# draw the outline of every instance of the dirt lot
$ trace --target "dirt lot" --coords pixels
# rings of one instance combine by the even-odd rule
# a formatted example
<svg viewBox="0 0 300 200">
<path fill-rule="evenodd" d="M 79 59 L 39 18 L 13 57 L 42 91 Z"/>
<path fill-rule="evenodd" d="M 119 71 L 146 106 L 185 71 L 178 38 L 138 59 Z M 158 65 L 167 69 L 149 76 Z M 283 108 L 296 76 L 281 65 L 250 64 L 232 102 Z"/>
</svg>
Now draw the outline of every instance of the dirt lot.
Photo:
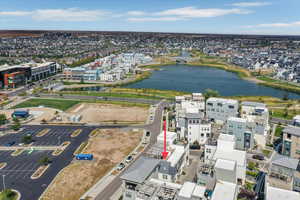
<svg viewBox="0 0 300 200">
<path fill-rule="evenodd" d="M 89 123 L 110 122 L 125 122 L 142 123 L 146 121 L 148 113 L 148 109 L 140 107 L 128 107 L 119 105 L 103 104 L 87 103 L 83 103 L 75 106 L 67 111 L 67 113 L 72 114 L 81 115 L 82 117 L 83 118 L 79 121 L 82 123 Z"/>
<path fill-rule="evenodd" d="M 18 110 L 29 110 L 29 113 L 34 116 L 33 120 L 30 121 L 29 124 L 32 123 L 39 123 L 44 119 L 48 121 L 52 119 L 55 115 L 56 112 L 58 112 L 60 111 L 52 108 L 44 108 L 32 107 L 34 108 L 15 109 Z M 0 114 L 5 114 L 9 120 L 10 118 L 11 120 L 11 114 L 15 111 L 12 109 L 8 110 L 2 110 L 1 109 Z"/>
<path fill-rule="evenodd" d="M 55 200 L 59 199 L 68 200 L 73 200 L 78 199 L 94 184 L 126 156 L 137 146 L 142 136 L 142 131 L 135 132 L 131 131 L 125 132 L 119 129 L 118 130 L 107 129 L 105 130 L 101 130 L 101 134 L 90 139 L 89 143 L 83 153 L 92 153 L 94 157 L 94 161 L 75 161 L 64 169 L 62 171 L 56 178 L 53 184 L 49 186 L 47 192 L 43 195 L 42 200 Z"/>
</svg>

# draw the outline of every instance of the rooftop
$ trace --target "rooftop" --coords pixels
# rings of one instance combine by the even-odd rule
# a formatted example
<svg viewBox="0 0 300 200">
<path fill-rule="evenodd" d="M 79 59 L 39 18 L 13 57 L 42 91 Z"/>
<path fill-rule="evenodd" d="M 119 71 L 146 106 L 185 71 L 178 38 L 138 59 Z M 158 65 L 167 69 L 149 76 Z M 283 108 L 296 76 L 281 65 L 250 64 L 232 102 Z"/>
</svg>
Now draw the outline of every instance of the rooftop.
<svg viewBox="0 0 300 200">
<path fill-rule="evenodd" d="M 288 126 L 284 128 L 283 133 L 286 133 L 297 136 L 300 136 L 300 127 L 290 126 Z"/>
<path fill-rule="evenodd" d="M 220 181 L 218 181 L 213 192 L 211 200 L 235 200 L 236 195 L 237 191 L 237 185 L 233 183 L 226 182 Z"/>
<path fill-rule="evenodd" d="M 236 100 L 230 99 L 218 98 L 212 97 L 208 99 L 207 102 L 220 102 L 230 104 L 238 104 L 238 101 Z"/>
<path fill-rule="evenodd" d="M 245 101 L 241 103 L 242 106 L 246 106 L 257 107 L 266 107 L 266 104 L 261 103 L 257 102 Z"/>
<path fill-rule="evenodd" d="M 286 190 L 269 186 L 270 185 L 267 185 L 266 198 L 266 200 L 285 200 L 283 199 L 290 200 L 299 200 L 300 198 L 300 194 L 297 192 Z"/>
<path fill-rule="evenodd" d="M 229 171 L 233 171 L 235 170 L 236 162 L 234 161 L 227 160 L 221 159 L 217 159 L 217 161 L 215 165 L 215 168 L 224 169 Z"/>
<path fill-rule="evenodd" d="M 296 159 L 286 156 L 281 155 L 277 153 L 275 153 L 272 159 L 272 164 L 278 165 L 284 167 L 295 170 L 297 169 L 299 162 L 299 161 L 300 160 Z"/>
<path fill-rule="evenodd" d="M 154 170 L 158 165 L 160 161 L 159 159 L 150 158 L 142 156 L 143 157 L 138 158 L 124 173 L 120 178 L 124 180 L 125 180 L 137 183 L 142 183 L 151 175 Z"/>
</svg>

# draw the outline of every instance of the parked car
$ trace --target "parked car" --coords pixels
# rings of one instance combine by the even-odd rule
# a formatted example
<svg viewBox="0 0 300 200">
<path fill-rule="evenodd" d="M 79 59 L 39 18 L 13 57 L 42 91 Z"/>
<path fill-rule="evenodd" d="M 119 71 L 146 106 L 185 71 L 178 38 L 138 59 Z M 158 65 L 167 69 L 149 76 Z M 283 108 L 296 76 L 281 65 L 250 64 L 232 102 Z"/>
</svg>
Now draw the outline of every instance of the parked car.
<svg viewBox="0 0 300 200">
<path fill-rule="evenodd" d="M 4 145 L 9 147 L 12 146 L 17 142 L 13 141 L 12 142 L 8 142 L 8 143 Z"/>
<path fill-rule="evenodd" d="M 120 163 L 117 167 L 117 170 L 120 171 L 125 168 L 125 164 L 124 163 Z"/>
<path fill-rule="evenodd" d="M 147 131 L 146 134 L 147 137 L 150 137 L 151 134 L 150 131 Z"/>
<path fill-rule="evenodd" d="M 262 155 L 256 154 L 252 156 L 252 158 L 258 160 L 262 160 L 260 161 L 264 160 L 264 156 Z"/>
<path fill-rule="evenodd" d="M 129 155 L 126 159 L 125 162 L 128 163 L 129 163 L 133 160 L 133 156 Z"/>
</svg>

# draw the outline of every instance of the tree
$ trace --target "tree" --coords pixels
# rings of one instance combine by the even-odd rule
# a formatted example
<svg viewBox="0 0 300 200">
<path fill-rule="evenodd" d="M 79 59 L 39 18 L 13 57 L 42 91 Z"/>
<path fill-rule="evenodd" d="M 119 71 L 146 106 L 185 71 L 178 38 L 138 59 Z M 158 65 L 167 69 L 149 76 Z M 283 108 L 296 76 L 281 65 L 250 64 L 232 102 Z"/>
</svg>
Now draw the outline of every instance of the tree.
<svg viewBox="0 0 300 200">
<path fill-rule="evenodd" d="M 190 149 L 200 149 L 201 147 L 198 141 L 194 141 L 192 145 L 190 145 Z"/>
<path fill-rule="evenodd" d="M 207 99 L 211 97 L 216 97 L 220 96 L 219 92 L 217 90 L 207 89 L 206 89 L 203 95 L 204 95 L 205 99 Z"/>
<path fill-rule="evenodd" d="M 3 190 L 0 194 L 2 195 L 0 195 L 2 198 L 0 199 L 6 200 L 10 200 L 15 199 L 15 198 L 17 194 L 13 191 L 10 189 L 7 189 Z"/>
<path fill-rule="evenodd" d="M 13 130 L 18 131 L 21 127 L 21 126 L 20 122 L 15 122 L 11 127 Z"/>
<path fill-rule="evenodd" d="M 32 136 L 31 135 L 27 135 L 22 138 L 22 142 L 26 144 L 30 144 L 32 141 Z"/>
<path fill-rule="evenodd" d="M 2 125 L 6 123 L 7 119 L 5 114 L 0 114 L 0 125 Z"/>
<path fill-rule="evenodd" d="M 43 165 L 47 165 L 52 162 L 51 161 L 47 156 L 43 157 L 39 160 L 39 162 L 42 166 Z"/>
</svg>

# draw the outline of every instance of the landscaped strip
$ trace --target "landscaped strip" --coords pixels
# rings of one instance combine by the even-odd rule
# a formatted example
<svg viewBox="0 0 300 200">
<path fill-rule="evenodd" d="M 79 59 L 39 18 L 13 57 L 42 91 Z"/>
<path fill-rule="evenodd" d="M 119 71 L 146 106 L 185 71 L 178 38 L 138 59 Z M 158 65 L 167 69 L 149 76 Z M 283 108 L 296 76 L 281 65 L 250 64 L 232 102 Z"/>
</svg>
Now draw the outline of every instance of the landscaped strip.
<svg viewBox="0 0 300 200">
<path fill-rule="evenodd" d="M 82 131 L 82 129 L 78 129 L 74 131 L 71 135 L 71 137 L 77 137 Z"/>
<path fill-rule="evenodd" d="M 46 128 L 47 129 L 44 129 L 37 134 L 36 137 L 41 137 L 47 134 L 48 132 L 49 134 L 50 129 Z"/>
<path fill-rule="evenodd" d="M 86 147 L 88 144 L 88 142 L 86 141 L 82 143 L 81 144 L 76 150 L 73 155 L 76 155 L 82 153 L 80 152 L 84 152 L 83 151 Z"/>
<path fill-rule="evenodd" d="M 57 156 L 61 154 L 71 143 L 70 141 L 66 141 L 61 144 L 61 146 L 63 147 L 58 149 L 53 152 L 52 153 L 53 156 Z"/>
<path fill-rule="evenodd" d="M 15 151 L 11 153 L 11 156 L 17 156 L 21 154 L 26 150 L 23 149 L 19 149 L 15 150 Z"/>
<path fill-rule="evenodd" d="M 45 172 L 50 166 L 50 164 L 46 165 L 43 165 L 41 166 L 32 174 L 31 179 L 37 179 L 42 176 Z"/>
</svg>

